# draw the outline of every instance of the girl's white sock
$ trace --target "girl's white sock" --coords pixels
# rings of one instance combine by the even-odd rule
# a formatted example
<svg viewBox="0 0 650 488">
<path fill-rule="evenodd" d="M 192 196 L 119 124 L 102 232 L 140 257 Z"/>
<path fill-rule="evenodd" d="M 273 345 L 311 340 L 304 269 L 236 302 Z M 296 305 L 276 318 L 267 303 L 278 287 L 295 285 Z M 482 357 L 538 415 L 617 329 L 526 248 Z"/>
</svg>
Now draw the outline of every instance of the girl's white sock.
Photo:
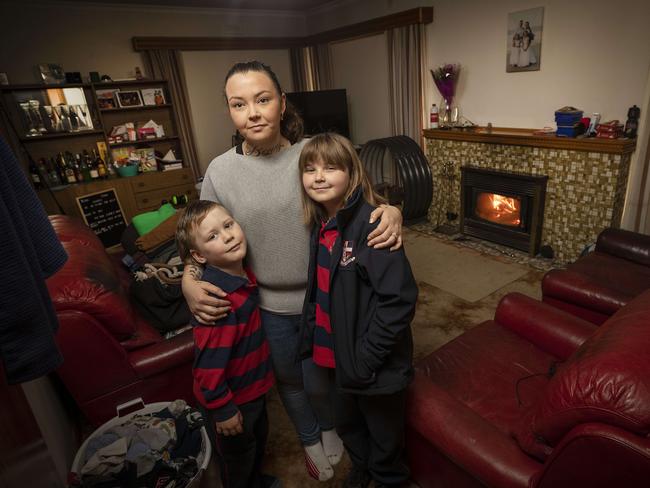
<svg viewBox="0 0 650 488">
<path fill-rule="evenodd" d="M 333 429 L 322 432 L 322 442 L 324 451 L 331 466 L 338 464 L 342 457 L 344 449 L 343 443 L 342 441 L 334 429 Z"/>
<path fill-rule="evenodd" d="M 304 446 L 306 465 L 310 476 L 319 481 L 326 481 L 332 478 L 334 474 L 334 470 L 330 464 L 323 448 L 323 444 L 320 441 L 312 446 Z"/>
</svg>

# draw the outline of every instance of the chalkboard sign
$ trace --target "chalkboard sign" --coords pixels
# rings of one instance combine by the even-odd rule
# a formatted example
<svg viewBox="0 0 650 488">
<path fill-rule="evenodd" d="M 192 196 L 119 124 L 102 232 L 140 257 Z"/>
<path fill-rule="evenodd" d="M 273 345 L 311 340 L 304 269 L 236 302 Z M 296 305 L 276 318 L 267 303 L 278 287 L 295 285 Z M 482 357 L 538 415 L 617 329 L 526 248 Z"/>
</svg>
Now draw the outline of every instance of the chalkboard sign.
<svg viewBox="0 0 650 488">
<path fill-rule="evenodd" d="M 120 243 L 122 235 L 126 227 L 126 221 L 116 193 L 114 188 L 110 188 L 99 192 L 81 196 L 76 198 L 84 220 L 99 238 L 105 247 L 111 247 Z"/>
</svg>

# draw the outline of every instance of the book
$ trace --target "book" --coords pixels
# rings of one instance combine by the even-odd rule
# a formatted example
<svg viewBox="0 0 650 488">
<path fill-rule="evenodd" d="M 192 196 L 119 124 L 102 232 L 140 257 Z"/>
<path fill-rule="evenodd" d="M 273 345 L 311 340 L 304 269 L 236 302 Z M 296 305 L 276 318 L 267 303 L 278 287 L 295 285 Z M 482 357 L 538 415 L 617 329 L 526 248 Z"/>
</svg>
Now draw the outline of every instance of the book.
<svg viewBox="0 0 650 488">
<path fill-rule="evenodd" d="M 166 163 L 168 164 L 163 163 L 161 164 L 162 168 L 161 170 L 162 172 L 180 169 L 184 168 L 183 167 L 182 163 L 178 162 L 179 163 Z"/>
</svg>

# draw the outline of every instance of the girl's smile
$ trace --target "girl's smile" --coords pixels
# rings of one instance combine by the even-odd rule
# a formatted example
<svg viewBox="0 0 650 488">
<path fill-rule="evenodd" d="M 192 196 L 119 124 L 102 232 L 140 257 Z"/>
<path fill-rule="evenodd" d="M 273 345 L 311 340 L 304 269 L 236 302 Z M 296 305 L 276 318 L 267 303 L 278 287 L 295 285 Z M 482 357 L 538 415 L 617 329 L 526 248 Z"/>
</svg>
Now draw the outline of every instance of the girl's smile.
<svg viewBox="0 0 650 488">
<path fill-rule="evenodd" d="M 344 168 L 324 162 L 321 158 L 305 165 L 302 178 L 304 188 L 310 198 L 323 206 L 329 217 L 333 217 L 340 208 L 342 208 L 345 202 L 345 196 L 348 190 L 350 181 L 349 172 Z"/>
</svg>

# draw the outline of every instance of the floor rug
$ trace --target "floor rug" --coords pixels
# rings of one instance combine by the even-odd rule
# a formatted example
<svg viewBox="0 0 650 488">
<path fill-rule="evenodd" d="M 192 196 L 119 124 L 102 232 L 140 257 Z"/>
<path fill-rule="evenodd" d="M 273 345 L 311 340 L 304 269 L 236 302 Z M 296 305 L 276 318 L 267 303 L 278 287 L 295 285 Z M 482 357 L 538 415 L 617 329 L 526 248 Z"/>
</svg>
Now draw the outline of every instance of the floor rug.
<svg viewBox="0 0 650 488">
<path fill-rule="evenodd" d="M 459 248 L 438 239 L 407 229 L 404 233 L 404 246 L 416 279 L 448 292 L 468 302 L 475 302 L 489 295 L 508 284 L 520 278 L 531 270 L 521 265 L 503 262 L 469 248 Z"/>
</svg>

